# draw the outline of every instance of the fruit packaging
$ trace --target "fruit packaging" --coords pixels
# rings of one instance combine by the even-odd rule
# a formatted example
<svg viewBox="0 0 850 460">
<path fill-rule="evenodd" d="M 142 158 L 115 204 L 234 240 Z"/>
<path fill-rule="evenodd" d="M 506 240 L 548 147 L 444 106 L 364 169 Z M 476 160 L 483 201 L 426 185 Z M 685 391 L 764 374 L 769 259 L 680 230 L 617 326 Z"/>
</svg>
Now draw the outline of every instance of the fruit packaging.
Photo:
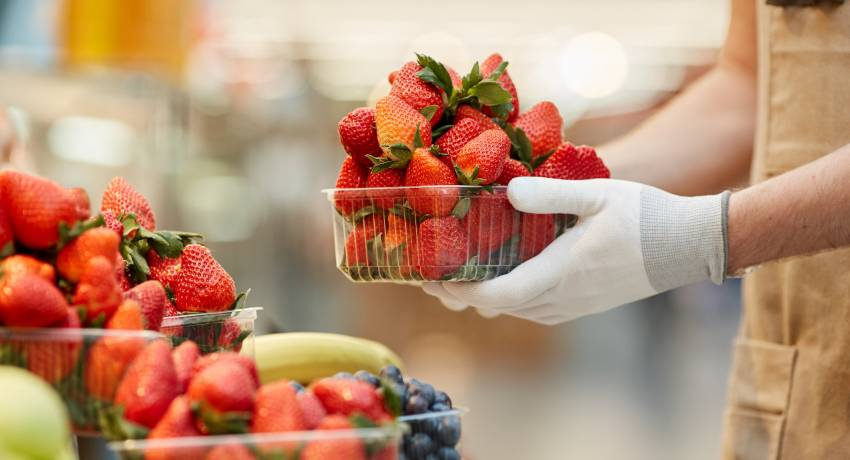
<svg viewBox="0 0 850 460">
<path fill-rule="evenodd" d="M 507 273 L 524 261 L 534 256 L 576 222 L 574 216 L 526 214 L 515 210 L 509 203 L 506 186 L 487 187 L 453 185 L 441 186 L 330 189 L 325 191 L 331 203 L 337 267 L 353 282 L 481 281 Z"/>
<path fill-rule="evenodd" d="M 202 355 L 220 351 L 234 351 L 250 356 L 254 356 L 254 324 L 261 307 L 250 307 L 210 313 L 183 314 L 164 317 L 160 332 L 170 337 L 175 347 L 187 340 L 192 340 L 197 344 Z"/>
<path fill-rule="evenodd" d="M 162 335 L 152 331 L 58 328 L 39 328 L 17 329 L 0 327 L 0 364 L 21 367 L 39 376 L 57 390 L 67 406 L 75 432 L 81 434 L 94 434 L 100 432 L 104 423 L 110 423 L 110 414 L 119 409 L 113 402 L 114 394 L 125 372 L 136 355 L 151 341 L 165 339 Z"/>
</svg>

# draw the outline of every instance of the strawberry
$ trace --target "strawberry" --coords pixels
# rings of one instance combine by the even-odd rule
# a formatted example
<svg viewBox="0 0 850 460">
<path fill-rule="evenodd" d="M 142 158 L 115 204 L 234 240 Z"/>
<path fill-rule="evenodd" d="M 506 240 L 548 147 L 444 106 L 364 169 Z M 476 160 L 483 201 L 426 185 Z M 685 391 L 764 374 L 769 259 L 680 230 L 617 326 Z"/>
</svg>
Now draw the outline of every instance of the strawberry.
<svg viewBox="0 0 850 460">
<path fill-rule="evenodd" d="M 188 386 L 195 362 L 200 358 L 200 350 L 196 343 L 188 339 L 172 350 L 172 357 L 174 364 L 178 385 L 181 394 L 184 393 Z"/>
<path fill-rule="evenodd" d="M 125 215 L 134 215 L 139 225 L 151 231 L 155 230 L 156 226 L 156 219 L 148 200 L 121 176 L 112 179 L 108 184 L 102 196 L 100 212 L 109 211 L 119 218 Z"/>
<path fill-rule="evenodd" d="M 212 434 L 219 434 L 247 431 L 248 426 L 254 406 L 254 393 L 257 387 L 253 378 L 243 366 L 234 361 L 222 361 L 211 364 L 194 375 L 189 384 L 187 394 L 191 403 L 198 405 L 199 409 L 197 422 L 200 430 L 205 433 Z"/>
<path fill-rule="evenodd" d="M 521 220 L 520 238 L 519 247 L 520 260 L 525 261 L 537 255 L 555 239 L 555 224 L 554 215 L 548 214 L 523 214 Z"/>
<path fill-rule="evenodd" d="M 256 392 L 251 431 L 255 433 L 268 433 L 306 430 L 307 426 L 303 418 L 296 396 L 296 391 L 288 381 L 283 380 L 264 385 Z"/>
<path fill-rule="evenodd" d="M 425 117 L 417 110 L 398 97 L 390 95 L 379 100 L 376 105 L 376 124 L 379 143 L 388 157 L 394 160 L 399 160 L 398 155 L 388 147 L 399 144 L 405 146 L 410 153 L 418 147 L 415 142 L 416 133 L 418 128 L 423 143 L 421 147 L 431 147 L 431 125 Z"/>
<path fill-rule="evenodd" d="M 452 86 L 456 89 L 462 89 L 462 80 L 460 76 L 454 69 L 449 66 L 445 66 L 448 73 L 452 82 Z"/>
<path fill-rule="evenodd" d="M 73 300 L 73 304 L 83 306 L 86 311 L 86 324 L 103 323 L 109 319 L 122 301 L 122 293 L 115 275 L 115 267 L 112 260 L 101 256 L 97 256 L 89 260 L 76 288 Z"/>
<path fill-rule="evenodd" d="M 253 359 L 235 352 L 226 352 L 217 352 L 205 355 L 197 359 L 192 369 L 192 375 L 197 374 L 210 366 L 219 362 L 234 362 L 244 368 L 252 378 L 255 386 L 260 387 L 259 377 L 256 365 Z"/>
<path fill-rule="evenodd" d="M 376 266 L 383 265 L 381 254 L 378 254 L 371 242 L 377 237 L 381 235 L 385 232 L 385 223 L 382 215 L 378 214 L 372 214 L 357 223 L 346 239 L 345 247 L 346 265 L 350 267 L 359 266 Z"/>
<path fill-rule="evenodd" d="M 305 425 L 305 429 L 310 430 L 314 429 L 320 424 L 322 420 L 327 414 L 321 402 L 312 391 L 305 390 L 297 393 L 296 398 Z"/>
<path fill-rule="evenodd" d="M 7 170 L 0 173 L 0 185 L 5 202 L 5 208 L 11 222 L 13 231 L 18 242 L 31 249 L 46 249 L 56 244 L 59 239 L 59 224 L 63 223 L 69 226 L 77 220 L 77 210 L 72 194 L 58 184 L 50 180 L 14 171 Z"/>
<path fill-rule="evenodd" d="M 468 118 L 474 121 L 484 130 L 495 129 L 499 129 L 499 125 L 497 124 L 487 115 L 469 105 L 460 105 L 456 111 L 455 120 L 455 124 L 457 124 L 461 121 Z"/>
<path fill-rule="evenodd" d="M 532 153 L 533 157 L 539 157 L 557 148 L 562 143 L 563 139 L 562 131 L 563 127 L 563 120 L 556 106 L 551 102 L 545 101 L 537 104 L 517 118 L 514 124 L 515 128 L 522 129 L 530 141 L 532 146 Z"/>
<path fill-rule="evenodd" d="M 203 435 L 195 426 L 189 401 L 186 396 L 177 396 L 171 403 L 165 413 L 148 435 L 148 439 L 167 439 L 185 437 L 195 437 Z M 159 448 L 148 448 L 145 452 L 145 460 L 177 460 L 203 458 L 207 447 L 185 448 L 163 447 Z"/>
<path fill-rule="evenodd" d="M 516 88 L 506 69 L 498 79 L 502 87 L 512 95 L 511 103 L 514 107 L 508 116 L 507 121 L 511 122 L 516 119 L 519 112 L 519 101 Z M 482 75 L 486 78 L 495 70 L 496 70 L 503 61 L 502 56 L 495 52 L 482 62 L 480 67 Z M 484 112 L 493 117 L 492 110 L 488 107 L 484 107 Z"/>
<path fill-rule="evenodd" d="M 218 338 L 215 342 L 216 347 L 220 350 L 227 350 L 237 352 L 241 351 L 242 342 L 239 337 L 242 336 L 243 331 L 237 320 L 229 319 L 221 323 L 220 333 L 218 334 Z"/>
<path fill-rule="evenodd" d="M 0 293 L 0 318 L 5 325 L 11 327 L 45 327 L 59 324 L 67 319 L 68 304 L 61 292 L 51 283 L 41 277 L 30 274 L 23 274 L 4 281 Z"/>
<path fill-rule="evenodd" d="M 565 142 L 542 164 L 535 169 L 534 176 L 570 180 L 577 180 L 599 178 L 610 178 L 610 172 L 592 147 L 582 146 L 577 148 L 569 142 Z"/>
<path fill-rule="evenodd" d="M 388 74 L 387 79 L 391 86 L 394 83 L 395 79 L 399 72 L 398 70 L 393 70 Z"/>
<path fill-rule="evenodd" d="M 75 205 L 76 216 L 76 220 L 82 221 L 90 218 L 91 214 L 90 209 L 90 202 L 88 194 L 85 189 L 79 187 L 67 189 L 72 198 Z"/>
<path fill-rule="evenodd" d="M 390 168 L 377 172 L 370 172 L 366 182 L 366 192 L 373 205 L 382 209 L 391 209 L 398 201 L 403 200 L 403 193 L 398 190 L 368 190 L 371 188 L 401 187 L 404 182 L 404 171 L 400 169 Z"/>
<path fill-rule="evenodd" d="M 511 141 L 502 129 L 494 129 L 485 131 L 465 145 L 457 155 L 456 164 L 459 171 L 458 175 L 462 183 L 469 185 L 487 185 L 496 181 L 502 173 L 505 163 L 508 158 L 511 147 Z"/>
<path fill-rule="evenodd" d="M 486 130 L 478 122 L 471 118 L 465 118 L 457 121 L 448 131 L 438 138 L 436 142 L 441 152 L 448 154 L 448 157 L 443 157 L 444 162 L 452 168 L 454 163 L 461 148 Z"/>
<path fill-rule="evenodd" d="M 402 100 L 417 111 L 421 111 L 425 108 L 431 106 L 435 107 L 435 111 L 430 118 L 430 125 L 434 126 L 440 121 L 444 109 L 443 96 L 443 91 L 435 86 L 420 79 L 417 73 L 423 70 L 422 66 L 416 62 L 411 61 L 403 65 L 402 67 L 394 77 L 389 95 L 394 96 Z"/>
<path fill-rule="evenodd" d="M 518 177 L 531 176 L 531 173 L 528 168 L 521 162 L 510 157 L 505 164 L 502 173 L 496 181 L 497 184 L 502 185 L 508 185 L 513 178 Z"/>
<path fill-rule="evenodd" d="M 166 305 L 170 303 L 163 285 L 159 281 L 153 280 L 148 280 L 124 292 L 124 298 L 136 301 L 139 305 L 145 320 L 145 329 L 156 331 L 160 329 Z"/>
<path fill-rule="evenodd" d="M 177 307 L 179 311 L 210 312 L 227 310 L 236 300 L 235 284 L 232 278 L 213 257 L 209 249 L 197 244 L 190 244 L 185 247 L 181 256 L 181 267 L 175 281 L 174 292 Z"/>
<path fill-rule="evenodd" d="M 497 265 L 501 263 L 500 258 L 501 254 L 490 256 L 494 251 L 502 247 L 511 237 L 514 233 L 514 219 L 516 212 L 510 203 L 505 190 L 499 190 L 489 194 L 484 193 L 471 200 L 470 209 L 461 222 L 468 232 L 471 250 L 478 255 L 480 265 Z"/>
<path fill-rule="evenodd" d="M 104 401 L 111 401 L 125 371 L 130 364 L 146 345 L 144 339 L 135 337 L 105 336 L 93 344 L 87 355 L 84 378 L 84 384 L 90 395 Z"/>
<path fill-rule="evenodd" d="M 405 177 L 405 186 L 412 187 L 439 185 L 457 185 L 457 179 L 453 170 L 426 148 L 420 148 L 414 152 L 407 169 Z M 444 216 L 450 214 L 456 203 L 459 192 L 454 186 L 444 188 L 421 188 L 407 189 L 405 193 L 410 205 L 417 213 L 435 216 Z"/>
<path fill-rule="evenodd" d="M 168 409 L 172 401 L 181 394 L 172 358 L 170 345 L 165 340 L 155 340 L 145 347 L 127 369 L 125 374 L 116 391 L 115 403 L 124 407 L 124 417 L 128 420 L 149 428 L 154 428 Z"/>
<path fill-rule="evenodd" d="M 378 422 L 387 420 L 389 416 L 384 407 L 382 398 L 372 385 L 366 382 L 351 379 L 329 378 L 323 378 L 311 384 L 310 389 L 321 402 L 328 414 L 335 414 L 349 416 L 357 414 L 365 416 L 374 421 Z"/>
<path fill-rule="evenodd" d="M 101 214 L 104 220 L 104 227 L 108 228 L 114 231 L 119 237 L 123 237 L 124 227 L 123 223 L 119 220 L 117 215 L 114 212 L 106 210 L 108 211 L 102 211 Z"/>
<path fill-rule="evenodd" d="M 7 212 L 2 204 L 2 200 L 0 200 L 0 255 L 8 255 L 14 253 L 14 235 L 11 221 Z M 2 196 L 2 190 L 0 190 L 0 199 Z"/>
<path fill-rule="evenodd" d="M 219 445 L 214 448 L 206 455 L 205 460 L 253 460 L 256 458 L 252 452 L 248 448 L 241 444 L 232 443 L 234 444 L 227 444 Z"/>
<path fill-rule="evenodd" d="M 336 183 L 336 188 L 341 189 L 354 189 L 363 188 L 366 184 L 368 173 L 369 170 L 358 164 L 352 157 L 346 157 L 342 164 Z M 367 205 L 363 193 L 347 190 L 334 192 L 334 203 L 335 207 L 342 215 L 347 216 Z"/>
<path fill-rule="evenodd" d="M 377 132 L 375 122 L 375 109 L 368 107 L 362 107 L 354 110 L 343 117 L 338 124 L 338 131 L 340 142 L 347 153 L 359 164 L 369 169 L 373 164 L 366 155 L 380 156 L 383 151 L 378 143 Z"/>
<path fill-rule="evenodd" d="M 118 249 L 120 238 L 114 231 L 104 227 L 98 227 L 86 231 L 62 248 L 56 257 L 56 266 L 59 272 L 65 279 L 74 283 L 79 282 L 90 260 L 96 257 L 101 256 L 109 260 L 115 260 L 120 255 Z"/>
<path fill-rule="evenodd" d="M 416 263 L 416 257 L 418 252 L 416 235 L 417 227 L 414 218 L 409 220 L 391 213 L 387 218 L 386 233 L 384 239 L 384 248 L 389 267 L 393 268 L 397 267 L 399 276 L 405 278 L 409 278 L 415 269 Z"/>
<path fill-rule="evenodd" d="M 55 271 L 53 266 L 47 263 L 27 255 L 13 255 L 3 259 L 0 263 L 0 273 L 2 273 L 2 279 L 0 279 L 0 287 L 2 287 L 2 283 L 6 283 L 15 278 L 25 275 L 34 275 L 39 277 L 52 284 L 55 280 Z"/>
<path fill-rule="evenodd" d="M 105 329 L 134 330 L 143 330 L 145 322 L 142 311 L 138 303 L 132 300 L 127 299 L 122 302 L 115 311 L 105 325 Z"/>
<path fill-rule="evenodd" d="M 154 250 L 150 250 L 147 254 L 146 258 L 150 271 L 149 278 L 159 281 L 165 288 L 174 289 L 176 279 L 181 267 L 181 257 L 170 258 L 162 257 Z"/>
<path fill-rule="evenodd" d="M 454 216 L 429 218 L 419 225 L 418 252 L 419 273 L 427 280 L 438 280 L 444 276 L 455 271 L 466 262 L 469 255 L 468 238 L 466 230 Z"/>
<path fill-rule="evenodd" d="M 75 367 L 82 347 L 82 337 L 71 334 L 64 336 L 59 336 L 47 341 L 34 340 L 25 342 L 23 346 L 28 370 L 39 376 L 51 384 L 56 384 L 71 373 Z M 76 329 L 80 327 L 79 317 L 76 310 L 68 307 L 66 314 L 66 319 L 59 327 L 69 329 Z"/>
<path fill-rule="evenodd" d="M 176 322 L 167 326 L 162 325 L 160 332 L 168 336 L 177 337 L 183 337 L 183 326 L 178 322 Z M 176 308 L 173 303 L 169 302 L 165 306 L 163 312 L 163 323 L 166 323 L 166 318 L 178 316 L 180 313 Z"/>
<path fill-rule="evenodd" d="M 300 456 L 300 460 L 321 460 L 334 459 L 357 460 L 366 460 L 367 458 L 363 442 L 353 435 L 329 439 L 317 439 L 309 442 L 301 452 Z M 318 425 L 317 430 L 350 430 L 354 428 L 347 418 L 339 415 L 329 415 Z"/>
</svg>

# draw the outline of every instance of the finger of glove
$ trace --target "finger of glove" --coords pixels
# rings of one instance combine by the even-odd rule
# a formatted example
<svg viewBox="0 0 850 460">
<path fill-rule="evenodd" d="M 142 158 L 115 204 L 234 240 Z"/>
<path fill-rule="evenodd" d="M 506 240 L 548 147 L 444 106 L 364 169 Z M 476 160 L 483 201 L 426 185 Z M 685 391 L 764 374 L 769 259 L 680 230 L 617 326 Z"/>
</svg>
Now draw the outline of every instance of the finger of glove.
<svg viewBox="0 0 850 460">
<path fill-rule="evenodd" d="M 537 323 L 547 325 L 554 325 L 570 321 L 577 318 L 581 315 L 569 311 L 569 305 L 564 305 L 558 302 L 553 302 L 549 298 L 550 302 L 528 306 L 521 306 L 508 314 Z"/>
<path fill-rule="evenodd" d="M 490 309 L 480 308 L 476 308 L 477 313 L 481 316 L 487 319 L 491 319 L 500 316 L 500 313 L 494 310 Z"/>
<path fill-rule="evenodd" d="M 557 213 L 584 216 L 595 214 L 601 209 L 604 203 L 606 185 L 604 181 L 594 180 L 570 181 L 546 178 L 528 177 L 517 177 L 508 184 L 508 199 L 518 211 L 540 214 Z"/>
<path fill-rule="evenodd" d="M 441 283 L 435 283 L 423 283 L 423 291 L 430 295 L 435 297 L 448 309 L 454 311 L 464 311 L 468 306 L 468 304 L 459 300 L 444 288 Z"/>
</svg>

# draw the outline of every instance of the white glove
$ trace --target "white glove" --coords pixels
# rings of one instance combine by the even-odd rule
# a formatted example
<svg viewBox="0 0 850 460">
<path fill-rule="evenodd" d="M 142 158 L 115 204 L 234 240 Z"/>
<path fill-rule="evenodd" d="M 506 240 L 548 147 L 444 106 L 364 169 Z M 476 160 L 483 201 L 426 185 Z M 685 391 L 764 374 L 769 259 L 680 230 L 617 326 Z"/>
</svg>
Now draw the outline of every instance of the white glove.
<svg viewBox="0 0 850 460">
<path fill-rule="evenodd" d="M 515 268 L 510 273 L 488 281 L 472 283 L 426 283 L 424 290 L 457 309 L 469 304 L 489 313 L 506 314 L 545 324 L 554 324 L 597 313 L 677 287 L 709 279 L 718 284 L 722 283 L 726 274 L 726 220 L 729 192 L 711 196 L 680 197 L 640 183 L 606 179 L 571 181 L 541 178 L 520 177 L 509 182 L 508 199 L 517 210 L 528 213 L 554 213 L 579 215 L 578 224 L 559 237 L 538 255 Z"/>
</svg>

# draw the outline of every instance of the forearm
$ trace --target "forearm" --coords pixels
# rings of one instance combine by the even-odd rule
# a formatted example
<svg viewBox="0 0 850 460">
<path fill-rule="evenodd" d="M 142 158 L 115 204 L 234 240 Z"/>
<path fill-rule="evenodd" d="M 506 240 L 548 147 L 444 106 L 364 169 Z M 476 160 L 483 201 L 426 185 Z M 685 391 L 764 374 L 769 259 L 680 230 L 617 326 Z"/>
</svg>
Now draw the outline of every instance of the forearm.
<svg viewBox="0 0 850 460">
<path fill-rule="evenodd" d="M 850 245 L 850 144 L 831 154 L 812 163 L 736 193 L 731 197 L 729 207 L 728 234 L 729 249 L 728 262 L 728 272 L 733 274 L 749 267 L 773 260 L 831 249 Z"/>
</svg>

